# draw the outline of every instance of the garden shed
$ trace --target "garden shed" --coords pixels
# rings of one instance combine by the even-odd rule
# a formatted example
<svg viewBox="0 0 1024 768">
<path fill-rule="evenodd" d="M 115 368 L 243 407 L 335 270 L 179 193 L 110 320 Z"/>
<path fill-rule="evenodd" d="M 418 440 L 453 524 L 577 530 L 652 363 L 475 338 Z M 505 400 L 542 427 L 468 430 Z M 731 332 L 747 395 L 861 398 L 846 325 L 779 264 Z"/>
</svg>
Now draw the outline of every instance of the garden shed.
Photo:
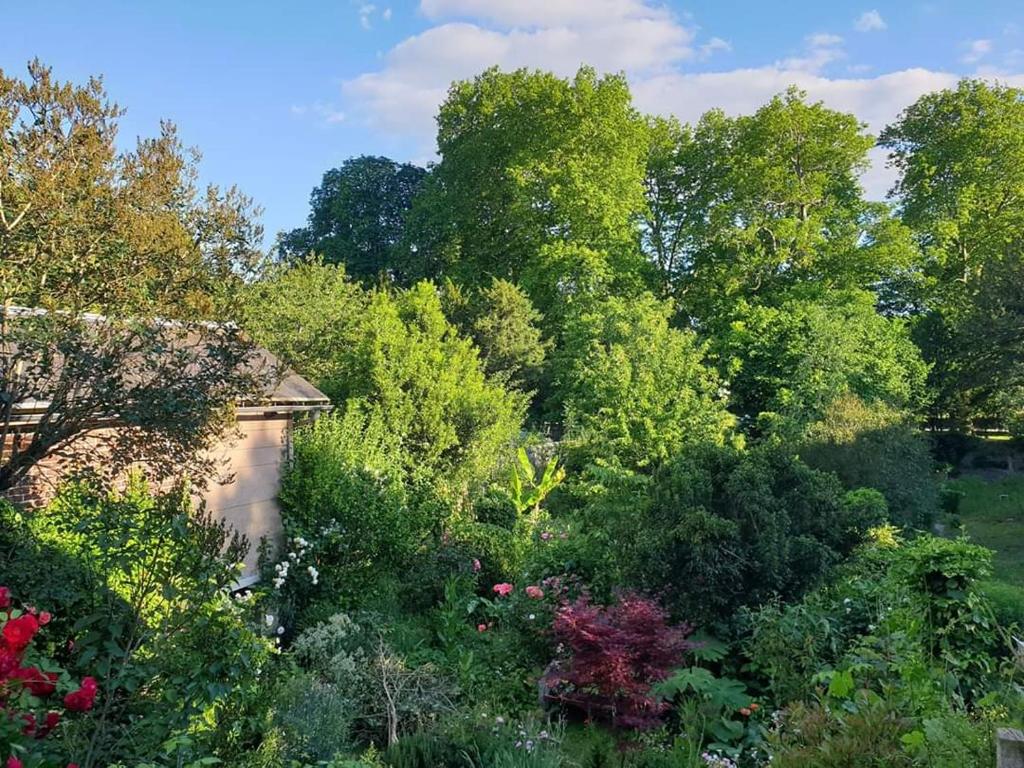
<svg viewBox="0 0 1024 768">
<path fill-rule="evenodd" d="M 237 531 L 247 537 L 251 544 L 239 586 L 255 582 L 259 543 L 262 538 L 276 539 L 282 530 L 277 498 L 282 470 L 289 454 L 292 434 L 296 424 L 331 409 L 329 399 L 311 383 L 293 371 L 284 368 L 269 350 L 257 348 L 254 364 L 279 373 L 267 381 L 265 390 L 257 402 L 239 403 L 235 411 L 236 425 L 210 450 L 218 471 L 198 497 L 216 517 L 225 520 Z M 71 467 L 57 457 L 48 457 L 37 464 L 25 480 L 6 495 L 13 502 L 30 507 L 45 503 Z M 44 402 L 22 402 L 13 406 L 12 421 L 20 435 L 12 435 L 10 439 L 25 438 L 49 405 Z M 94 433 L 119 427 L 115 423 L 98 427 Z M 97 446 L 104 441 L 95 439 Z"/>
</svg>

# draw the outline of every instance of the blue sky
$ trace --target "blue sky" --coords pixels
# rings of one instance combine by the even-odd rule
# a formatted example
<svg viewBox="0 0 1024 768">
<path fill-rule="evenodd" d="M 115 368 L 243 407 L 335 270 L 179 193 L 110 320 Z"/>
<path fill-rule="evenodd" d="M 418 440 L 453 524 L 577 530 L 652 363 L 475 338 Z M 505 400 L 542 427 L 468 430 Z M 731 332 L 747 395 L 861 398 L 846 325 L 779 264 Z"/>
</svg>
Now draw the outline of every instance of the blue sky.
<svg viewBox="0 0 1024 768">
<path fill-rule="evenodd" d="M 34 55 L 53 66 L 60 79 L 84 80 L 89 74 L 102 74 L 112 98 L 128 110 L 120 129 L 123 143 L 156 132 L 161 117 L 175 121 L 185 142 L 203 151 L 203 180 L 238 185 L 264 207 L 267 235 L 304 223 L 310 191 L 324 171 L 352 155 L 369 153 L 426 163 L 433 155 L 433 112 L 451 79 L 470 76 L 489 65 L 540 67 L 568 75 L 584 62 L 604 71 L 627 71 L 638 108 L 693 120 L 710 107 L 721 106 L 731 113 L 749 112 L 792 82 L 831 105 L 854 112 L 876 131 L 923 92 L 951 85 L 961 75 L 978 75 L 1024 86 L 1024 2 L 1007 0 L 874 2 L 853 0 L 762 2 L 627 0 L 319 0 L 65 1 L 0 0 L 4 36 L 0 49 L 0 70 L 19 74 Z M 882 195 L 891 177 L 878 162 L 863 180 L 872 196 Z"/>
</svg>

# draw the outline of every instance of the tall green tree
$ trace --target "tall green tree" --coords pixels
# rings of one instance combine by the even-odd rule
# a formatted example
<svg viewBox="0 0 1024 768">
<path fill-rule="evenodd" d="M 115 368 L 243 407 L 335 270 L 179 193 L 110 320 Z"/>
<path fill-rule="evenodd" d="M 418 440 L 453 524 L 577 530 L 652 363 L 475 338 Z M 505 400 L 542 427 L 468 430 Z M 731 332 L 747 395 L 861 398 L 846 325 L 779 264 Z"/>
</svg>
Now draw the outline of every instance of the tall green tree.
<svg viewBox="0 0 1024 768">
<path fill-rule="evenodd" d="M 438 115 L 438 147 L 441 158 L 419 203 L 418 227 L 435 237 L 422 257 L 463 283 L 485 286 L 495 276 L 516 282 L 546 244 L 564 241 L 607 252 L 617 271 L 632 274 L 644 266 L 636 248 L 635 216 L 644 207 L 643 188 L 646 135 L 643 122 L 632 106 L 628 86 L 621 76 L 600 76 L 585 67 L 570 81 L 548 73 L 519 70 L 507 74 L 492 68 L 470 81 L 454 83 Z"/>
<path fill-rule="evenodd" d="M 543 317 L 535 308 L 523 290 L 509 281 L 495 278 L 490 285 L 473 291 L 468 295 L 449 280 L 445 287 L 446 312 L 463 334 L 471 338 L 479 350 L 487 374 L 523 392 L 535 392 L 541 384 L 546 360 L 552 346 L 550 339 L 545 339 L 540 327 Z"/>
<path fill-rule="evenodd" d="M 308 379 L 336 402 L 342 367 L 342 351 L 356 342 L 360 321 L 369 301 L 367 292 L 347 275 L 343 266 L 326 264 L 313 260 L 288 266 L 277 265 L 247 287 L 241 318 L 242 326 L 260 344 L 270 350 L 289 366 Z"/>
<path fill-rule="evenodd" d="M 923 96 L 882 133 L 881 142 L 901 176 L 893 191 L 903 221 L 912 229 L 924 256 L 923 271 L 925 278 L 917 336 L 929 360 L 934 363 L 932 382 L 937 394 L 937 410 L 962 419 L 986 410 L 986 405 L 1000 392 L 1020 385 L 1024 371 L 1019 331 L 1023 326 L 1019 286 L 1024 278 L 1020 256 L 1024 238 L 1024 91 L 965 79 L 955 88 Z"/>
<path fill-rule="evenodd" d="M 806 100 L 804 93 L 791 88 L 751 115 L 731 119 L 717 111 L 708 112 L 692 129 L 661 120 L 653 123 L 647 175 L 649 217 L 645 228 L 647 252 L 660 268 L 665 284 L 673 285 L 684 311 L 704 323 L 727 319 L 736 300 L 776 305 L 794 290 L 821 295 L 833 289 L 866 288 L 904 268 L 915 256 L 910 242 L 882 205 L 865 202 L 858 178 L 868 164 L 867 153 L 874 142 L 855 117 Z"/>
<path fill-rule="evenodd" d="M 307 226 L 281 234 L 278 244 L 279 253 L 287 261 L 306 258 L 315 252 L 326 264 L 343 264 L 348 274 L 358 279 L 372 281 L 383 277 L 402 283 L 407 279 L 409 267 L 402 246 L 407 216 L 427 174 L 426 169 L 407 163 L 399 163 L 384 157 L 361 156 L 347 159 L 340 167 L 326 171 L 320 185 L 312 191 Z"/>
<path fill-rule="evenodd" d="M 733 409 L 749 423 L 773 415 L 798 428 L 820 418 L 837 398 L 851 394 L 869 403 L 878 403 L 891 408 L 912 409 L 924 404 L 927 367 L 910 337 L 905 319 L 883 317 L 875 309 L 875 295 L 865 291 L 834 292 L 820 301 L 789 300 L 776 307 L 740 303 L 728 330 L 716 337 L 713 344 L 728 378 Z"/>
<path fill-rule="evenodd" d="M 714 370 L 705 364 L 704 349 L 693 332 L 670 327 L 671 305 L 646 294 L 633 299 L 613 297 L 594 304 L 568 319 L 561 344 L 552 361 L 555 393 L 550 405 L 563 411 L 569 439 L 568 446 L 580 463 L 597 458 L 617 462 L 629 469 L 651 468 L 683 447 L 704 442 L 721 443 L 732 422 L 719 393 L 720 383 Z"/>
</svg>

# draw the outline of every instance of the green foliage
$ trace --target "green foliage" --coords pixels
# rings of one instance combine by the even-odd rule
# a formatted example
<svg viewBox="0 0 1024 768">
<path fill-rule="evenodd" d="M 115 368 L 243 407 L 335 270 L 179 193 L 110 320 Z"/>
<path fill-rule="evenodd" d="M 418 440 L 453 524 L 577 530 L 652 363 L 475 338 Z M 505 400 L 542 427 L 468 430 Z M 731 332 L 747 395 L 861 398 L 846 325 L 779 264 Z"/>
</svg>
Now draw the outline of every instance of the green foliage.
<svg viewBox="0 0 1024 768">
<path fill-rule="evenodd" d="M 864 202 L 859 180 L 873 142 L 853 115 L 832 111 L 820 103 L 808 103 L 804 94 L 793 87 L 751 115 L 731 118 L 716 110 L 706 113 L 694 128 L 655 123 L 648 173 L 648 196 L 656 227 L 671 238 L 667 243 L 656 242 L 653 249 L 689 313 L 710 324 L 728 320 L 737 301 L 777 306 L 796 289 L 819 296 L 829 291 L 868 287 L 913 259 L 912 243 L 888 222 L 884 206 Z"/>
<path fill-rule="evenodd" d="M 407 256 L 401 248 L 406 220 L 414 199 L 428 172 L 412 164 L 399 164 L 385 157 L 364 156 L 347 159 L 341 166 L 325 172 L 320 185 L 312 191 L 307 226 L 282 234 L 278 243 L 279 254 L 286 261 L 302 261 L 315 252 L 327 264 L 343 265 L 347 273 L 358 279 L 371 282 L 379 278 L 401 282 L 407 279 Z"/>
<path fill-rule="evenodd" d="M 846 497 L 835 477 L 813 470 L 783 451 L 766 447 L 746 452 L 728 448 L 711 448 L 685 453 L 656 473 L 647 504 L 635 507 L 626 501 L 620 514 L 610 514 L 606 504 L 595 506 L 589 525 L 611 528 L 608 538 L 617 559 L 624 561 L 628 577 L 657 593 L 679 583 L 691 585 L 692 589 L 671 591 L 670 607 L 681 614 L 703 620 L 729 617 L 741 605 L 758 605 L 776 595 L 792 599 L 818 583 L 838 560 L 858 543 L 868 526 L 879 523 L 877 503 L 867 505 Z"/>
<path fill-rule="evenodd" d="M 291 458 L 280 487 L 284 527 L 295 551 L 295 540 L 307 541 L 319 573 L 316 586 L 297 564 L 295 574 L 267 573 L 297 611 L 319 595 L 329 595 L 335 605 L 361 604 L 368 591 L 390 575 L 405 573 L 450 512 L 448 506 L 435 500 L 429 486 L 404 479 L 397 436 L 387 428 L 378 413 L 364 413 L 357 407 L 349 407 L 345 412 L 321 418 L 294 433 Z M 281 563 L 290 559 L 282 552 Z"/>
<path fill-rule="evenodd" d="M 372 294 L 362 319 L 358 340 L 343 352 L 343 364 L 336 390 L 338 399 L 362 409 L 373 418 L 379 419 L 384 429 L 401 441 L 400 457 L 407 472 L 425 474 L 450 487 L 481 482 L 493 472 L 500 455 L 508 451 L 519 432 L 525 405 L 524 398 L 487 379 L 472 343 L 459 337 L 444 315 L 435 286 L 421 282 L 407 291 L 396 294 L 380 291 Z"/>
<path fill-rule="evenodd" d="M 570 81 L 548 73 L 519 70 L 507 74 L 492 68 L 470 81 L 454 82 L 438 116 L 438 147 L 441 158 L 421 199 L 417 201 L 427 231 L 443 231 L 440 243 L 424 246 L 422 258 L 444 267 L 468 285 L 486 285 L 493 276 L 517 281 L 546 243 L 564 241 L 609 251 L 616 273 L 631 274 L 643 269 L 643 262 L 634 245 L 634 213 L 643 207 L 642 179 L 646 139 L 643 123 L 632 107 L 627 82 L 620 76 L 600 77 L 585 67 Z M 530 290 L 531 297 L 545 314 L 550 306 Z"/>
<path fill-rule="evenodd" d="M 0 492 L 16 486 L 38 462 L 59 452 L 61 460 L 81 463 L 100 452 L 110 475 L 131 466 L 144 466 L 162 480 L 187 472 L 197 479 L 213 472 L 202 456 L 226 431 L 225 413 L 237 399 L 254 398 L 264 381 L 250 366 L 252 347 L 233 326 L 213 322 L 233 319 L 239 285 L 258 267 L 262 229 L 255 223 L 252 202 L 236 189 L 196 188 L 196 152 L 184 149 L 172 123 L 163 123 L 158 137 L 138 140 L 135 148 L 121 152 L 114 143 L 121 110 L 109 101 L 99 78 L 81 86 L 56 80 L 38 60 L 31 62 L 24 81 L 0 72 L 0 155 L 5 159 L 0 213 L 0 348 L 4 349 L 0 378 L 5 408 L 0 445 Z M 11 440 L 10 409 L 30 406 L 47 428 L 27 431 L 27 440 Z M 131 429 L 94 430 L 96 423 L 116 418 Z"/>
<path fill-rule="evenodd" d="M 596 458 L 616 460 L 629 469 L 649 467 L 668 458 L 685 445 L 694 445 L 703 442 L 721 443 L 732 421 L 719 398 L 719 383 L 713 371 L 704 364 L 704 350 L 692 332 L 678 330 L 669 326 L 670 307 L 648 295 L 634 299 L 608 298 L 569 318 L 553 362 L 556 398 L 552 405 L 564 409 L 568 432 L 568 455 L 576 467 Z"/>
<path fill-rule="evenodd" d="M 343 267 L 307 261 L 272 270 L 247 288 L 242 324 L 258 343 L 270 350 L 289 366 L 308 379 L 335 400 L 342 373 L 342 350 L 356 343 L 359 323 L 368 302 L 367 295 L 349 279 Z"/>
<path fill-rule="evenodd" d="M 480 356 L 487 374 L 513 388 L 523 391 L 535 391 L 541 386 L 544 369 L 544 364 L 552 343 L 543 338 L 540 327 L 544 318 L 534 307 L 526 293 L 517 285 L 506 280 L 495 278 L 490 285 L 474 290 L 468 298 L 457 286 L 450 282 L 445 285 L 445 304 L 450 318 L 460 329 L 462 333 L 472 339 L 480 351 Z"/>
<path fill-rule="evenodd" d="M 536 470 L 525 448 L 521 447 L 517 453 L 517 461 L 512 468 L 510 485 L 512 501 L 519 515 L 529 511 L 538 513 L 543 500 L 565 479 L 565 469 L 559 466 L 557 457 L 550 458 L 542 471 Z"/>
<path fill-rule="evenodd" d="M 912 229 L 925 257 L 923 299 L 925 313 L 918 326 L 917 338 L 928 360 L 935 363 L 931 383 L 938 396 L 937 409 L 962 420 L 987 409 L 988 402 L 1003 391 L 1020 386 L 1022 370 L 1017 352 L 1022 313 L 1017 290 L 1022 274 L 1019 234 L 1022 230 L 1024 209 L 1015 202 L 1024 191 L 1024 139 L 1019 128 L 1024 118 L 1024 102 L 1018 89 L 965 79 L 957 87 L 925 95 L 907 109 L 880 137 L 900 175 L 894 190 L 903 220 Z"/>
<path fill-rule="evenodd" d="M 939 506 L 938 487 L 935 479 L 934 462 L 926 442 L 904 414 L 880 403 L 869 405 L 854 396 L 842 396 L 830 404 L 820 420 L 808 426 L 800 450 L 801 458 L 811 466 L 824 471 L 834 472 L 847 488 L 866 487 L 876 489 L 883 494 L 892 520 L 899 525 L 924 528 L 931 522 Z"/>
<path fill-rule="evenodd" d="M 121 760 L 152 759 L 171 736 L 199 736 L 218 725 L 205 719 L 204 711 L 253 682 L 268 656 L 269 646 L 252 631 L 227 590 L 235 580 L 246 545 L 204 511 L 192 509 L 186 488 L 153 496 L 142 482 L 134 478 L 123 493 L 108 495 L 83 484 L 65 487 L 51 505 L 20 521 L 23 538 L 18 548 L 6 551 L 5 572 L 25 573 L 50 561 L 67 567 L 43 570 L 25 582 L 25 599 L 55 596 L 54 613 L 67 615 L 75 645 L 69 661 L 80 674 L 95 676 L 104 696 L 90 716 L 77 722 L 74 731 L 65 734 L 65 747 L 78 764 L 92 768 Z M 165 757 L 171 764 L 196 757 L 194 738 Z"/>
<path fill-rule="evenodd" d="M 752 420 L 765 412 L 781 414 L 799 425 L 822 418 L 836 398 L 854 396 L 873 406 L 877 403 L 899 409 L 919 405 L 923 396 L 926 369 L 901 320 L 883 318 L 875 311 L 875 296 L 861 292 L 833 293 L 821 301 L 789 300 L 776 307 L 738 304 L 728 331 L 715 340 L 728 375 L 732 406 L 740 415 Z"/>
<path fill-rule="evenodd" d="M 430 663 L 413 664 L 388 642 L 378 616 L 364 614 L 359 621 L 337 615 L 325 623 L 311 628 L 296 639 L 296 658 L 323 687 L 323 698 L 334 696 L 345 711 L 343 720 L 330 720 L 331 730 L 325 732 L 325 741 L 316 748 L 322 751 L 343 743 L 343 736 L 358 737 L 365 743 L 394 745 L 401 735 L 429 725 L 452 709 L 450 682 Z M 299 697 L 298 706 L 327 709 L 307 693 Z M 303 739 L 309 735 L 309 729 L 299 728 L 299 736 Z M 347 733 L 342 733 L 342 726 L 346 726 Z"/>
</svg>

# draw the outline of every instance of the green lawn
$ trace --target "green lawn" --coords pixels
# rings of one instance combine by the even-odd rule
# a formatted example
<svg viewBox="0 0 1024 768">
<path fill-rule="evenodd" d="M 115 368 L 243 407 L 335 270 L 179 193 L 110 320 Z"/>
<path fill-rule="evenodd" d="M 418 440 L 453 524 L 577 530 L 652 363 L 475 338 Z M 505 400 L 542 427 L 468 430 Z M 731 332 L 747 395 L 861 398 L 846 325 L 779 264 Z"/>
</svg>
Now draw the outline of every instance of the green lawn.
<svg viewBox="0 0 1024 768">
<path fill-rule="evenodd" d="M 948 487 L 961 491 L 964 495 L 960 504 L 960 517 L 971 539 L 995 551 L 995 579 L 1024 587 L 1024 475 L 1016 475 L 999 480 L 987 481 L 977 477 L 965 477 L 950 481 Z"/>
</svg>

